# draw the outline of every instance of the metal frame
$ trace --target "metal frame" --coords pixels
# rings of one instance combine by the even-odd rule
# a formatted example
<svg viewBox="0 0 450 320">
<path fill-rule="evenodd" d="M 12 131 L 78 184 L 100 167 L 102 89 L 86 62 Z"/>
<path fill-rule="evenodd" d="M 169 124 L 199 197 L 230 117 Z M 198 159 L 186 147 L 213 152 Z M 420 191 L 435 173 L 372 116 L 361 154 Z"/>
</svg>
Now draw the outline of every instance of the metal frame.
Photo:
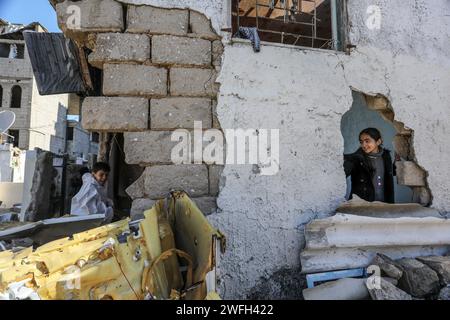
<svg viewBox="0 0 450 320">
<path fill-rule="evenodd" d="M 311 15 L 311 23 L 287 20 L 292 11 L 287 4 L 292 4 L 292 0 L 284 0 L 284 4 L 277 1 L 274 7 L 272 6 L 265 0 L 255 0 L 256 24 L 255 26 L 259 32 L 266 33 L 271 33 L 281 35 L 281 43 L 285 43 L 285 37 L 290 36 L 296 38 L 296 39 L 293 45 L 296 45 L 300 39 L 310 39 L 313 49 L 319 40 L 325 43 L 318 48 L 326 48 L 337 49 L 337 40 L 338 34 L 337 17 L 331 17 L 332 23 L 332 30 L 331 31 L 334 37 L 330 39 L 326 38 L 318 37 L 317 32 L 319 20 L 317 16 L 317 0 L 298 0 L 298 5 L 295 12 L 302 12 L 302 8 L 303 2 L 309 2 L 314 4 L 314 10 L 310 13 L 302 13 Z M 293 24 L 311 27 L 312 31 L 310 35 L 306 34 L 296 34 L 282 31 L 270 30 L 260 28 L 260 20 L 276 20 L 269 17 L 260 15 L 260 8 L 267 8 L 279 10 L 284 10 L 284 20 L 278 20 L 288 24 Z M 240 26 L 240 18 L 243 17 L 239 14 L 240 10 L 240 0 L 236 0 L 237 25 Z M 329 0 L 331 3 L 331 14 L 336 14 L 336 0 Z M 261 3 L 263 1 L 266 3 Z"/>
<path fill-rule="evenodd" d="M 365 268 L 359 268 L 355 269 L 325 272 L 322 273 L 310 274 L 306 276 L 307 284 L 307 288 L 311 288 L 315 287 L 315 282 L 320 282 L 340 279 L 345 278 L 349 278 L 366 277 L 367 273 Z"/>
</svg>

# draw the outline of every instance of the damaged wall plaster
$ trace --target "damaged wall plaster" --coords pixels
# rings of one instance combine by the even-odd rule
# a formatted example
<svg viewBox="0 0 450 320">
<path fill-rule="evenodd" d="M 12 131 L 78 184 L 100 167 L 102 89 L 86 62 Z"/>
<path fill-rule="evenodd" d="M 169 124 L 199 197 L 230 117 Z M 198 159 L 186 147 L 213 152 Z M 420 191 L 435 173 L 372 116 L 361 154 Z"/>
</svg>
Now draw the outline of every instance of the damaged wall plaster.
<svg viewBox="0 0 450 320">
<path fill-rule="evenodd" d="M 374 4 L 367 0 L 348 0 L 351 27 L 350 40 L 357 48 L 348 56 L 342 53 L 269 45 L 263 45 L 261 52 L 255 55 L 248 41 L 226 42 L 223 64 L 218 80 L 221 84 L 218 100 L 217 111 L 222 128 L 280 128 L 280 172 L 275 176 L 261 176 L 253 173 L 252 166 L 226 166 L 222 176 L 222 186 L 218 201 L 220 210 L 208 218 L 227 235 L 228 249 L 220 262 L 221 295 L 226 298 L 277 298 L 287 294 L 271 286 L 262 288 L 261 283 L 264 279 L 276 279 L 280 273 L 287 274 L 286 270 L 298 270 L 300 263 L 300 252 L 304 245 L 304 225 L 313 219 L 330 215 L 345 198 L 345 177 L 342 166 L 343 142 L 340 127 L 341 117 L 352 105 L 352 89 L 372 95 L 381 94 L 387 97 L 394 108 L 397 120 L 414 129 L 414 148 L 417 161 L 429 171 L 428 184 L 434 195 L 433 206 L 443 212 L 450 212 L 449 149 L 442 145 L 450 133 L 446 119 L 450 119 L 449 101 L 450 63 L 447 53 L 450 48 L 448 21 L 444 16 L 450 14 L 450 3 L 445 0 L 430 2 L 422 0 L 394 1 L 381 0 L 377 2 L 383 12 L 382 30 L 368 30 L 365 24 L 367 6 Z M 154 0 L 120 1 L 124 3 L 144 4 L 166 7 L 189 8 L 203 13 L 210 18 L 216 31 L 228 26 L 228 1 Z"/>
</svg>

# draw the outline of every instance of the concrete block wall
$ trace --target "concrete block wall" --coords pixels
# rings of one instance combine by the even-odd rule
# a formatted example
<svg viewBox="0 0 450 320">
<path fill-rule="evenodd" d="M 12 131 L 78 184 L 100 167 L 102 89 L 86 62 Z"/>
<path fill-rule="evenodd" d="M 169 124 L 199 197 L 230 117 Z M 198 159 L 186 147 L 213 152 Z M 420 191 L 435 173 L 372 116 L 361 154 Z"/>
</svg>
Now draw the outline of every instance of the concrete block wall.
<svg viewBox="0 0 450 320">
<path fill-rule="evenodd" d="M 171 9 L 142 5 L 138 6 L 120 3 L 113 0 L 83 0 L 78 2 L 64 1 L 56 6 L 59 24 L 66 35 L 93 50 L 87 59 L 91 65 L 103 71 L 103 96 L 86 98 L 82 106 L 82 122 L 85 129 L 98 132 L 124 132 L 126 163 L 140 165 L 146 168 L 141 178 L 128 188 L 127 193 L 134 199 L 132 213 L 137 216 L 156 199 L 164 197 L 172 190 L 185 190 L 197 201 L 197 205 L 208 215 L 216 210 L 216 198 L 219 192 L 219 180 L 223 167 L 200 164 L 174 165 L 171 160 L 171 152 L 176 143 L 171 141 L 172 132 L 177 129 L 193 130 L 195 121 L 201 121 L 204 129 L 221 128 L 214 111 L 219 88 L 216 79 L 221 66 L 221 57 L 224 50 L 221 39 L 212 28 L 210 20 L 204 15 L 190 9 Z M 71 5 L 80 8 L 81 18 L 79 28 L 73 28 L 68 19 L 67 10 Z"/>
</svg>

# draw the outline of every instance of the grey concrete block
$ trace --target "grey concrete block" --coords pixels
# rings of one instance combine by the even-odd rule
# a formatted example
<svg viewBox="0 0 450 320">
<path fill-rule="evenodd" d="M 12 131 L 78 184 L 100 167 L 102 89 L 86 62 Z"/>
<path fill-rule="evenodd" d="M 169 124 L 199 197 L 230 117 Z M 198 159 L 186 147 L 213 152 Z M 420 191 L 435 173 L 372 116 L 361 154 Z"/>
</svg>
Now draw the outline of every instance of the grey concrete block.
<svg viewBox="0 0 450 320">
<path fill-rule="evenodd" d="M 83 0 L 81 1 L 66 1 L 56 4 L 56 8 L 58 23 L 61 29 L 68 32 L 69 34 L 88 32 L 119 32 L 124 29 L 123 14 L 123 8 L 121 4 L 113 0 Z"/>
<path fill-rule="evenodd" d="M 221 165 L 211 165 L 209 166 L 208 167 L 209 171 L 210 191 L 210 195 L 215 196 L 219 195 L 220 187 L 220 179 L 225 166 Z"/>
<path fill-rule="evenodd" d="M 198 37 L 214 40 L 212 39 L 218 39 L 219 37 L 213 29 L 211 23 L 211 22 L 205 15 L 200 13 L 196 11 L 191 10 L 190 13 L 190 21 L 189 21 L 192 34 Z"/>
<path fill-rule="evenodd" d="M 146 197 L 145 196 L 144 187 L 145 177 L 143 173 L 138 179 L 125 190 L 126 192 L 133 200 Z"/>
<path fill-rule="evenodd" d="M 207 98 L 179 98 L 174 98 L 152 99 L 150 108 L 151 128 L 152 130 L 157 129 L 157 130 L 164 129 L 166 130 L 182 128 L 187 129 L 194 129 L 194 121 L 201 121 L 203 128 L 207 129 L 211 128 L 212 121 L 211 100 Z"/>
<path fill-rule="evenodd" d="M 409 294 L 398 288 L 392 283 L 385 279 L 388 278 L 380 278 L 380 288 L 368 288 L 372 300 L 412 300 L 412 298 Z"/>
<path fill-rule="evenodd" d="M 213 213 L 217 210 L 217 201 L 216 197 L 200 197 L 198 198 L 194 198 L 192 199 L 195 203 L 201 212 L 205 215 L 209 215 Z"/>
<path fill-rule="evenodd" d="M 220 120 L 219 122 L 217 111 L 217 100 L 213 99 L 215 100 L 212 100 L 212 112 L 213 122 L 212 127 L 215 129 L 221 129 Z"/>
<path fill-rule="evenodd" d="M 418 257 L 417 260 L 418 260 L 426 265 L 435 271 L 439 277 L 441 286 L 446 286 L 450 284 L 450 257 L 448 256 L 429 256 L 425 257 Z"/>
<path fill-rule="evenodd" d="M 122 132 L 127 131 L 140 131 L 148 129 L 149 101 L 144 98 L 120 97 L 89 97 L 84 100 L 82 108 L 82 124 L 84 129 L 94 131 Z"/>
<path fill-rule="evenodd" d="M 148 199 L 142 198 L 144 199 L 135 199 L 132 203 L 132 205 L 130 213 L 130 217 L 132 221 L 138 220 L 144 218 L 144 212 L 151 209 L 155 203 L 155 201 L 154 200 Z"/>
<path fill-rule="evenodd" d="M 152 62 L 158 64 L 192 65 L 199 66 L 210 66 L 212 57 L 211 48 L 211 42 L 207 40 L 194 38 L 165 35 L 152 36 Z"/>
<path fill-rule="evenodd" d="M 134 6 L 132 5 L 128 7 L 127 20 L 127 32 L 136 33 L 166 34 L 177 35 L 186 35 L 188 31 L 188 10 L 176 9 L 170 9 L 158 8 L 150 6 Z"/>
<path fill-rule="evenodd" d="M 224 47 L 221 41 L 219 40 L 217 40 L 212 42 L 212 62 L 213 66 L 218 67 L 220 67 L 222 63 L 222 58 L 224 51 Z"/>
<path fill-rule="evenodd" d="M 405 291 L 415 297 L 422 298 L 426 297 L 432 294 L 438 293 L 440 288 L 439 278 L 436 272 L 432 269 L 418 260 L 409 258 L 405 258 L 397 261 L 403 268 L 403 275 L 399 281 L 399 288 Z"/>
<path fill-rule="evenodd" d="M 158 164 L 172 164 L 171 156 L 172 148 L 179 142 L 175 141 L 171 141 L 172 131 L 144 131 L 146 132 L 125 133 L 124 137 L 125 139 L 124 149 L 126 156 L 126 162 L 129 164 L 149 165 Z"/>
<path fill-rule="evenodd" d="M 123 62 L 121 61 L 142 63 L 150 59 L 151 48 L 150 43 L 150 37 L 146 35 L 117 33 L 106 33 L 102 34 L 98 34 L 96 38 L 96 44 L 94 52 L 89 55 L 89 63 L 98 68 L 102 69 L 104 63 L 119 62 Z"/>
<path fill-rule="evenodd" d="M 171 86 L 170 91 L 173 96 L 205 97 L 216 97 L 218 91 L 219 85 L 215 83 L 217 76 L 217 71 L 210 69 L 179 68 L 172 68 L 170 71 Z"/>
<path fill-rule="evenodd" d="M 167 70 L 164 68 L 159 68 L 154 66 L 125 64 L 104 64 L 103 87 L 103 95 L 144 96 L 152 97 L 156 96 L 165 96 L 167 93 Z"/>
<path fill-rule="evenodd" d="M 157 166 L 147 167 L 144 173 L 144 188 L 146 197 L 153 199 L 158 199 L 166 197 L 170 191 L 186 191 L 190 197 L 197 197 L 206 196 L 208 193 L 208 175 L 206 165 L 163 165 L 161 166 Z"/>
<path fill-rule="evenodd" d="M 397 180 L 398 184 L 407 186 L 422 187 L 427 186 L 425 181 L 426 177 L 426 173 L 415 163 L 411 161 L 396 161 L 397 173 Z"/>
</svg>

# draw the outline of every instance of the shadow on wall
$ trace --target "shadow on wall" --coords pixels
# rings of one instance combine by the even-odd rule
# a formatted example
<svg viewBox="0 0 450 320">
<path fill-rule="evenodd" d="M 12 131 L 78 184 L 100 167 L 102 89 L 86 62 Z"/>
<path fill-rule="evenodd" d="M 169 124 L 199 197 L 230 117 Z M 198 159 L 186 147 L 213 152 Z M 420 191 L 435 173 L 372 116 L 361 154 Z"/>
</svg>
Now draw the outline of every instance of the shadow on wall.
<svg viewBox="0 0 450 320">
<path fill-rule="evenodd" d="M 398 179 L 401 174 L 409 174 L 410 172 L 402 169 L 404 163 L 413 164 L 414 160 L 414 154 L 412 147 L 413 131 L 406 129 L 403 124 L 394 120 L 394 113 L 389 103 L 386 98 L 369 96 L 357 91 L 353 91 L 353 104 L 350 110 L 342 116 L 341 130 L 344 140 L 344 154 L 354 153 L 359 147 L 359 134 L 364 128 L 373 127 L 379 129 L 383 138 L 385 148 L 391 150 L 391 157 L 395 160 L 395 152 L 401 156 L 403 161 L 397 167 L 397 172 L 399 177 L 394 177 L 395 193 L 395 203 L 420 203 L 428 206 L 431 202 L 431 194 L 426 187 L 425 174 L 423 170 L 424 177 L 423 179 L 424 183 L 413 183 L 405 182 L 403 178 Z M 348 178 L 346 198 L 348 198 L 350 192 L 351 186 L 350 178 Z"/>
</svg>

